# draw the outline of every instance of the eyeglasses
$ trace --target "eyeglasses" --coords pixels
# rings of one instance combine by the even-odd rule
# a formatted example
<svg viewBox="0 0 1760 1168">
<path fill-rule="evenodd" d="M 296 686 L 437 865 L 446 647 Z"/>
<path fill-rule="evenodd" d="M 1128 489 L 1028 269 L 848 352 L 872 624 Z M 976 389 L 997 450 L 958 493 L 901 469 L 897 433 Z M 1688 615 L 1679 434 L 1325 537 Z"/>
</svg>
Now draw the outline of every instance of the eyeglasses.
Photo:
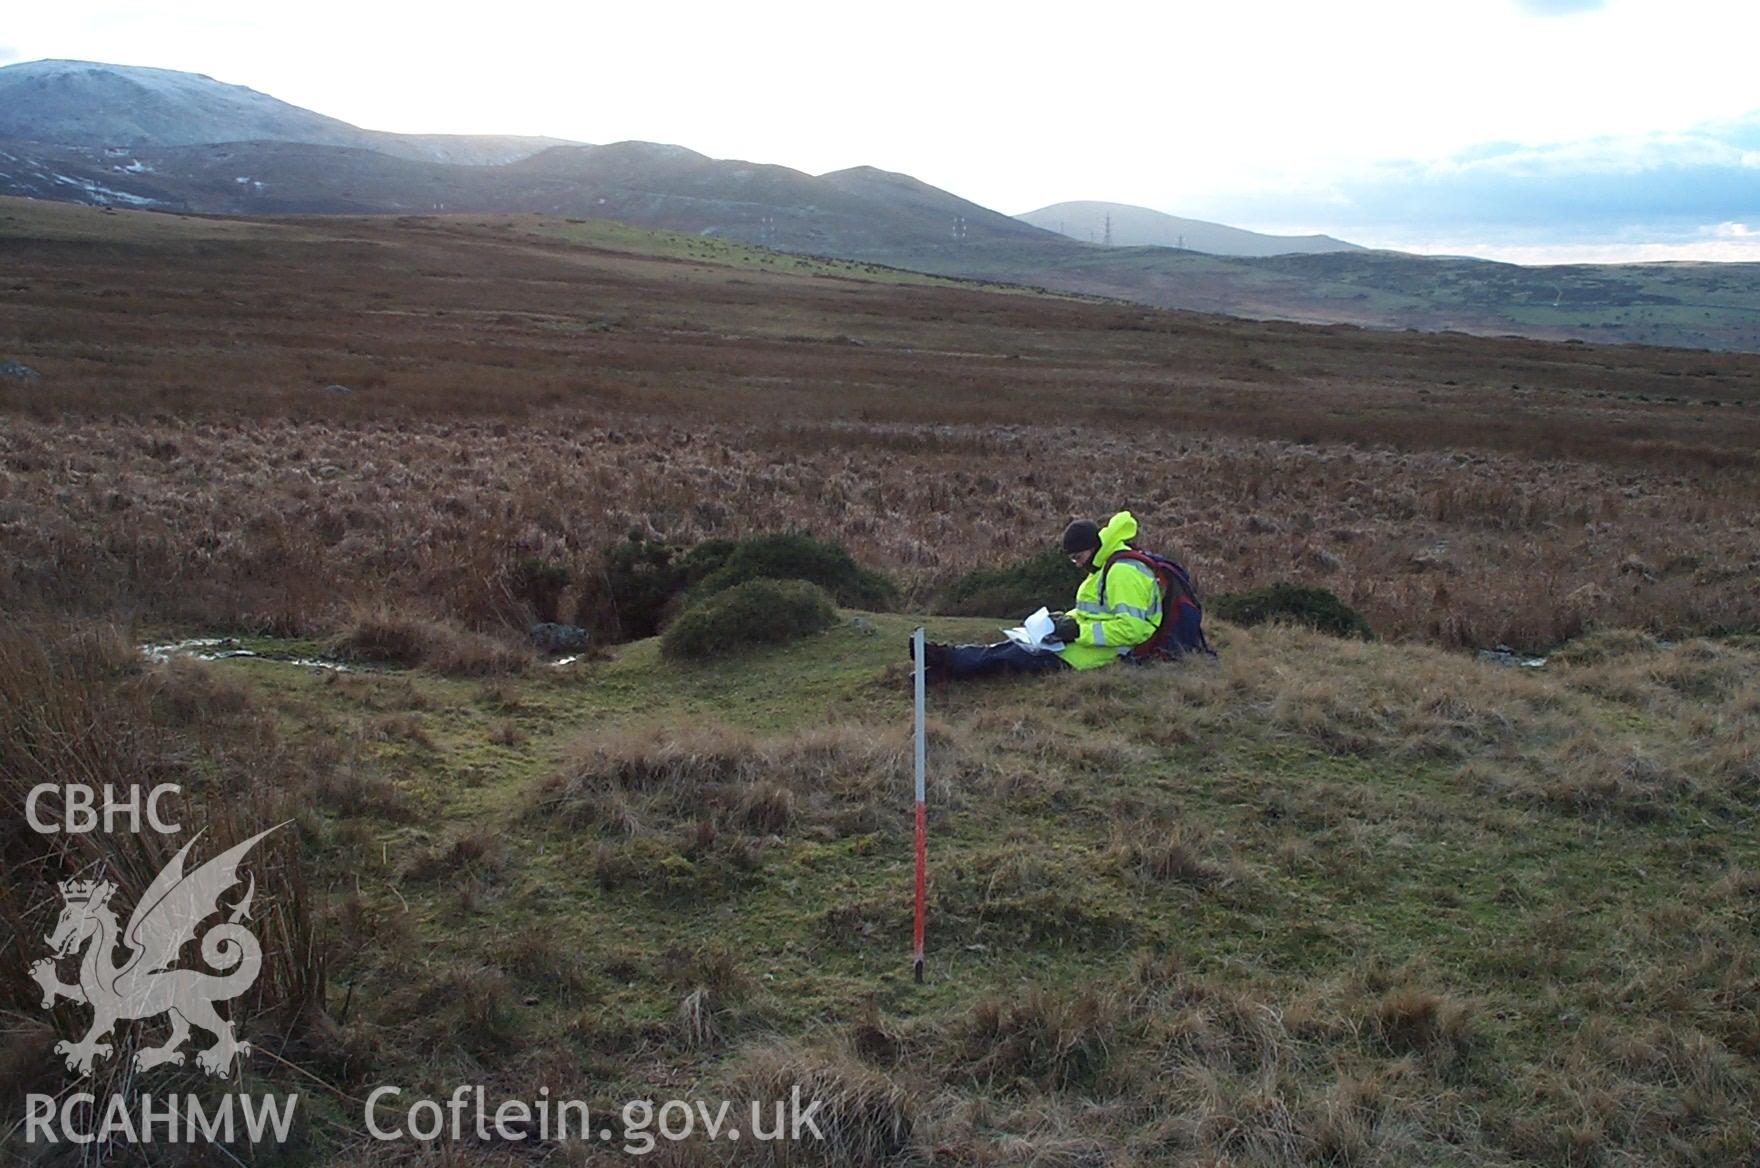
<svg viewBox="0 0 1760 1168">
<path fill-rule="evenodd" d="M 1089 553 L 1085 551 L 1084 552 L 1072 553 L 1068 556 L 1069 560 L 1072 564 L 1079 565 L 1083 564 L 1088 559 Z"/>
</svg>

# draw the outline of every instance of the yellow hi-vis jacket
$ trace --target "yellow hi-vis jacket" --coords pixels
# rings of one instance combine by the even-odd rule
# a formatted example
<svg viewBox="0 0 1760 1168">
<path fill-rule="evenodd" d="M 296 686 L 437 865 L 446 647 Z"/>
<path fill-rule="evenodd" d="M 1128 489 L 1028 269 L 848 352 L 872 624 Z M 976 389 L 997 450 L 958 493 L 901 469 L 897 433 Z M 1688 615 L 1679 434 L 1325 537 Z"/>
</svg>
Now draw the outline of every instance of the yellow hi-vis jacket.
<svg viewBox="0 0 1760 1168">
<path fill-rule="evenodd" d="M 1101 544 L 1092 561 L 1092 570 L 1078 587 L 1075 607 L 1066 614 L 1077 622 L 1079 630 L 1076 640 L 1066 645 L 1060 656 L 1076 669 L 1092 668 L 1115 661 L 1152 635 L 1162 619 L 1162 599 L 1155 575 L 1145 564 L 1123 559 L 1106 568 L 1107 561 L 1135 536 L 1138 525 L 1129 510 L 1115 514 L 1100 532 Z M 1100 604 L 1102 573 L 1105 578 L 1105 607 Z"/>
</svg>

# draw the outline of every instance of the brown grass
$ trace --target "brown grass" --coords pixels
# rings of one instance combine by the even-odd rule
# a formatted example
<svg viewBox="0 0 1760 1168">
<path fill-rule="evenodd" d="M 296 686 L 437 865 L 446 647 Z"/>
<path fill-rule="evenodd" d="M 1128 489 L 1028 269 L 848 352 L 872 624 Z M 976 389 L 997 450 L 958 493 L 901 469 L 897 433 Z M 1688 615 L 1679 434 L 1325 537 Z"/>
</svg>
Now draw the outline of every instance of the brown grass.
<svg viewBox="0 0 1760 1168">
<path fill-rule="evenodd" d="M 131 241 L 126 261 L 51 238 L 20 245 L 15 274 L 34 297 L 0 299 L 0 344 L 47 373 L 42 385 L 7 392 L 0 459 L 0 603 L 96 612 L 141 611 L 186 625 L 329 634 L 348 624 L 350 605 L 417 602 L 470 631 L 517 629 L 541 607 L 609 630 L 616 620 L 599 573 L 602 551 L 633 528 L 679 540 L 808 526 L 900 577 L 914 600 L 963 571 L 1041 549 L 1069 516 L 1133 507 L 1149 543 L 1182 557 L 1211 591 L 1303 578 L 1333 588 L 1383 634 L 1460 645 L 1552 646 L 1588 629 L 1628 626 L 1667 636 L 1760 624 L 1755 594 L 1760 428 L 1752 386 L 1760 358 L 1241 322 L 1066 300 L 751 274 L 582 251 L 467 225 L 302 220 L 302 245 L 322 261 L 291 282 L 272 238 L 228 237 L 191 250 L 163 239 Z M 521 591 L 534 562 L 567 571 L 559 598 Z M 457 669 L 503 668 L 469 648 Z M 619 324 L 606 332 L 573 327 L 611 312 Z M 341 398 L 318 391 L 336 380 L 358 388 Z M 402 657 L 449 654 L 402 642 Z M 381 247 L 399 248 L 405 262 L 379 264 Z"/>
<path fill-rule="evenodd" d="M 584 736 L 572 749 L 562 769 L 542 784 L 532 813 L 542 819 L 598 828 L 603 834 L 628 837 L 641 831 L 643 823 L 697 822 L 711 833 L 724 829 L 759 837 L 805 831 L 832 836 L 901 828 L 879 803 L 902 775 L 904 744 L 894 731 L 846 723 L 759 739 L 722 723 L 702 719 L 684 728 L 638 723 Z"/>
<path fill-rule="evenodd" d="M 75 783 L 122 802 L 167 782 L 181 786 L 181 795 L 161 802 L 159 812 L 182 826 L 184 840 L 201 831 L 200 859 L 298 815 L 310 774 L 305 757 L 284 747 L 266 716 L 246 694 L 195 662 L 147 667 L 114 629 L 17 622 L 0 628 L 0 861 L 6 873 L 0 892 L 0 1008 L 19 1047 L 0 1097 L 22 1090 L 62 1090 L 61 1057 L 44 1057 L 51 1040 L 82 1038 L 85 1020 L 64 1004 L 43 1017 L 37 988 L 28 973 L 59 913 L 56 882 L 72 878 L 108 880 L 117 886 L 117 905 L 134 904 L 172 857 L 180 838 L 123 822 L 78 833 L 39 834 L 28 825 L 24 804 L 32 789 L 44 784 L 65 793 Z M 265 959 L 256 983 L 227 1010 L 243 1034 L 281 1046 L 301 1039 L 324 1008 L 328 960 L 294 824 L 265 839 L 246 860 L 254 887 L 253 926 Z M 129 1056 L 149 1042 L 152 1024 L 123 1021 L 112 1034 L 118 1053 L 97 1065 L 87 1086 L 101 1101 L 140 1090 Z M 193 1065 L 158 1081 L 162 1090 L 206 1089 Z M 56 817 L 67 795 L 39 802 L 38 814 Z"/>
<path fill-rule="evenodd" d="M 779 1101 L 787 1105 L 796 1089 L 803 1100 L 819 1102 L 823 1140 L 786 1141 L 752 1146 L 750 1162 L 765 1164 L 790 1162 L 872 1166 L 893 1162 L 910 1147 L 920 1104 L 910 1089 L 867 1067 L 845 1051 L 833 1048 L 824 1050 L 785 1044 L 756 1048 L 746 1053 L 731 1075 L 729 1097 L 759 1102 L 767 1108 Z"/>
<path fill-rule="evenodd" d="M 438 673 L 456 676 L 478 676 L 522 672 L 535 660 L 529 647 L 515 646 L 493 638 L 459 629 L 444 620 L 427 618 L 382 605 L 359 608 L 329 644 L 330 651 L 343 659 L 402 666 L 420 666 Z"/>
</svg>

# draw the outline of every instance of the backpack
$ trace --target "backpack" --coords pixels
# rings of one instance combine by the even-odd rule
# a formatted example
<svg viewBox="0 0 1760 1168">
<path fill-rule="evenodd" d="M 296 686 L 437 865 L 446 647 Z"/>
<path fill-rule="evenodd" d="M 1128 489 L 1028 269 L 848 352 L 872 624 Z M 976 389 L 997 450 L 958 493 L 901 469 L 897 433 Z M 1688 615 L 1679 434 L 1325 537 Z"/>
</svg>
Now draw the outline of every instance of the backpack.
<svg viewBox="0 0 1760 1168">
<path fill-rule="evenodd" d="M 1189 574 L 1179 563 L 1154 553 L 1128 547 L 1109 557 L 1101 572 L 1098 601 L 1104 607 L 1106 573 L 1118 560 L 1127 559 L 1147 566 L 1154 574 L 1161 593 L 1163 610 L 1161 622 L 1149 638 L 1132 648 L 1125 658 L 1134 663 L 1175 659 L 1194 652 L 1216 657 L 1202 631 L 1202 609 Z"/>
</svg>

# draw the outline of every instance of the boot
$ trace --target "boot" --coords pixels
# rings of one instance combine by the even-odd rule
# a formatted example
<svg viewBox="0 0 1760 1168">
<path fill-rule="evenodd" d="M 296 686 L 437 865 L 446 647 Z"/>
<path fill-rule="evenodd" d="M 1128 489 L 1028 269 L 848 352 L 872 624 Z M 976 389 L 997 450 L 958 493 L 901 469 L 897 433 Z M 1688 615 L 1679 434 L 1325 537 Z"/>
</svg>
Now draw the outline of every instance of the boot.
<svg viewBox="0 0 1760 1168">
<path fill-rule="evenodd" d="M 945 670 L 949 664 L 952 647 L 944 643 L 924 641 L 924 665 L 926 671 Z M 911 638 L 907 643 L 907 652 L 913 661 L 915 658 L 915 639 Z"/>
</svg>

